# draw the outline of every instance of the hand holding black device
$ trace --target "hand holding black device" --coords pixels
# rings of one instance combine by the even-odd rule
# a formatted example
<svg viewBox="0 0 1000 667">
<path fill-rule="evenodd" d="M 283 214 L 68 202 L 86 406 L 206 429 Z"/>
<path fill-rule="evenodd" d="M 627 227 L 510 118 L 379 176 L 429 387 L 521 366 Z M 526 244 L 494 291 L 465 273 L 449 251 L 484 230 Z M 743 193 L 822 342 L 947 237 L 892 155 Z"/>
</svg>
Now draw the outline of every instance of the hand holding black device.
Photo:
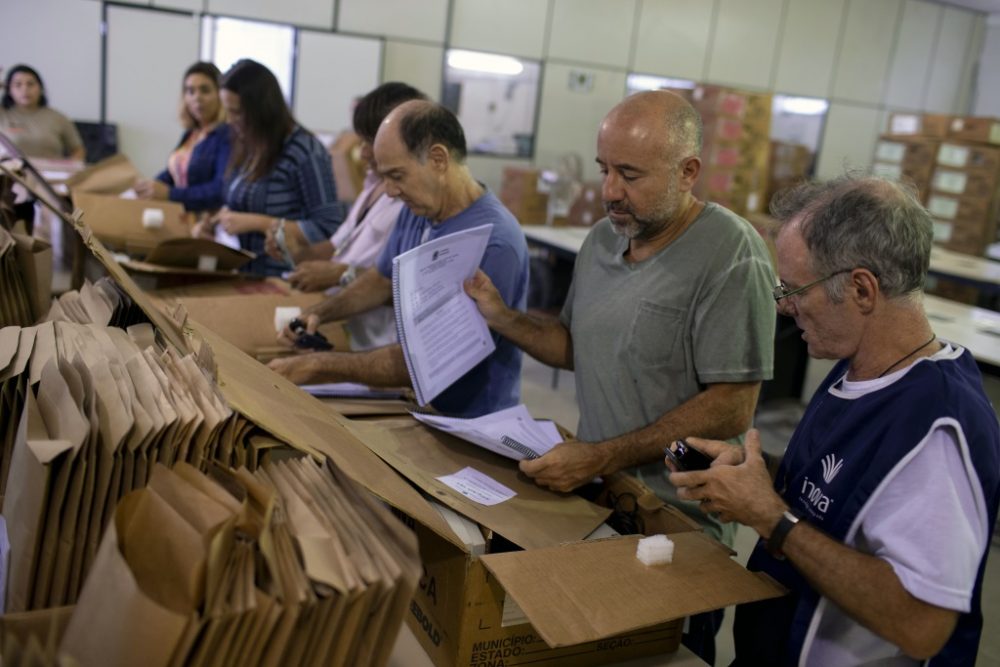
<svg viewBox="0 0 1000 667">
<path fill-rule="evenodd" d="M 690 445 L 684 439 L 675 441 L 672 445 L 665 448 L 665 455 L 676 467 L 678 471 L 683 471 L 706 470 L 711 466 L 712 459 Z"/>
<path fill-rule="evenodd" d="M 294 343 L 297 348 L 304 349 L 309 349 L 319 351 L 328 351 L 333 349 L 333 346 L 324 335 L 318 332 L 314 333 L 308 333 L 305 322 L 299 318 L 295 318 L 289 324 L 289 328 L 297 337 Z"/>
</svg>

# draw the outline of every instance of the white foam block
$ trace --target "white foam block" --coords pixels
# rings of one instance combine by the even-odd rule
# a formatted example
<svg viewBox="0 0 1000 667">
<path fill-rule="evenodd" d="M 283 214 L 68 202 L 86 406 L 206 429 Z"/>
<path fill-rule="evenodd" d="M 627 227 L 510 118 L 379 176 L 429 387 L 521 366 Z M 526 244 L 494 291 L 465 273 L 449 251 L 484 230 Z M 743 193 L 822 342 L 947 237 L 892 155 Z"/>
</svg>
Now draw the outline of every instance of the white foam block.
<svg viewBox="0 0 1000 667">
<path fill-rule="evenodd" d="M 157 229 L 162 228 L 164 220 L 164 214 L 161 209 L 151 208 L 145 208 L 142 213 L 142 224 L 145 229 Z"/>
<path fill-rule="evenodd" d="M 664 535 L 654 535 L 639 540 L 637 544 L 637 550 L 636 557 L 647 566 L 649 565 L 670 564 L 672 560 L 674 549 L 674 543 Z"/>
<path fill-rule="evenodd" d="M 197 267 L 199 271 L 216 271 L 218 264 L 218 258 L 213 255 L 199 255 Z"/>
<path fill-rule="evenodd" d="M 301 307 L 279 307 L 281 306 L 275 308 L 274 323 L 276 332 L 279 333 L 294 319 L 301 316 Z"/>
</svg>

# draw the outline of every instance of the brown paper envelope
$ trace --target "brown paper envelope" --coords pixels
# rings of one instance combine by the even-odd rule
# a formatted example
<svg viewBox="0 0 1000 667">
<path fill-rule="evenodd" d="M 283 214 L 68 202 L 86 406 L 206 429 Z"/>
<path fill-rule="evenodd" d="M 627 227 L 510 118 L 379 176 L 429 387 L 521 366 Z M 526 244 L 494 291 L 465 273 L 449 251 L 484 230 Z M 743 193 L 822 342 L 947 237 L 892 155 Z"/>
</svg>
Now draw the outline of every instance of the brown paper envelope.
<svg viewBox="0 0 1000 667">
<path fill-rule="evenodd" d="M 56 351 L 54 324 L 50 322 L 46 322 L 35 327 L 34 337 L 31 342 L 33 346 L 30 353 L 30 362 L 29 381 L 31 385 L 37 384 L 41 378 L 42 370 L 49 361 L 54 358 Z"/>
<path fill-rule="evenodd" d="M 292 530 L 300 549 L 306 574 L 311 580 L 327 585 L 344 594 L 361 587 L 361 580 L 349 565 L 348 554 L 339 537 L 333 533 L 333 528 L 321 515 L 322 509 L 315 505 L 313 489 L 296 488 L 296 480 L 285 472 L 283 463 L 267 465 L 267 472 L 281 496 Z"/>
<path fill-rule="evenodd" d="M 185 463 L 180 463 L 173 468 L 173 472 L 193 487 L 210 498 L 221 506 L 231 515 L 239 514 L 244 510 L 242 502 L 229 493 L 219 484 L 215 482 L 189 464 Z"/>
<path fill-rule="evenodd" d="M 62 294 L 57 299 L 67 320 L 77 324 L 85 324 L 90 322 L 90 317 L 82 303 L 79 293 L 75 291 L 70 291 Z"/>
<path fill-rule="evenodd" d="M 46 506 L 53 475 L 53 467 L 72 453 L 73 447 L 70 441 L 51 440 L 33 395 L 29 391 L 18 430 L 18 435 L 13 452 L 9 478 L 4 501 L 4 509 L 11 545 L 10 564 L 6 610 L 10 612 L 27 611 L 31 604 L 35 576 L 44 528 Z"/>
<path fill-rule="evenodd" d="M 177 472 L 172 472 L 160 464 L 155 465 L 148 488 L 154 491 L 170 505 L 199 535 L 210 536 L 224 523 L 233 517 L 239 509 L 239 504 L 224 504 L 211 495 L 204 492 L 189 481 L 192 470 L 187 464 L 179 463 L 176 468 L 187 468 L 183 476 Z M 204 475 L 199 475 L 203 480 L 207 481 Z"/>
<path fill-rule="evenodd" d="M 83 468 L 86 472 L 82 494 L 79 501 L 75 507 L 66 507 L 67 513 L 77 512 L 76 532 L 73 538 L 68 577 L 66 603 L 74 602 L 81 587 L 85 569 L 87 539 L 89 531 L 99 532 L 96 525 L 102 520 L 100 515 L 94 516 L 92 509 L 95 494 L 98 441 L 100 437 L 99 431 L 101 424 L 93 383 L 93 376 L 78 352 L 73 359 L 73 364 L 83 383 L 85 396 L 83 409 L 91 425 L 91 430 L 88 440 L 80 454 L 85 462 Z M 57 560 L 56 572 L 60 571 L 60 565 Z M 71 523 L 72 519 L 67 519 L 67 523 Z"/>
<path fill-rule="evenodd" d="M 155 357 L 169 383 L 169 392 L 172 397 L 178 413 L 184 415 L 184 421 L 188 426 L 188 431 L 175 442 L 175 460 L 166 463 L 171 466 L 174 462 L 187 461 L 193 442 L 199 438 L 201 428 L 205 418 L 183 380 L 179 375 L 173 362 L 168 355 L 164 353 Z"/>
<path fill-rule="evenodd" d="M 79 300 L 88 317 L 88 321 L 101 326 L 107 326 L 111 320 L 114 311 L 114 307 L 105 292 L 86 282 L 79 290 Z"/>
<path fill-rule="evenodd" d="M 90 523 L 84 536 L 83 566 L 88 569 L 96 554 L 96 548 L 106 525 L 110 522 L 114 506 L 122 493 L 116 489 L 112 499 L 111 481 L 113 477 L 116 457 L 136 426 L 135 416 L 137 408 L 134 398 L 123 392 L 124 388 L 131 389 L 131 384 L 125 385 L 120 378 L 125 372 L 117 359 L 101 358 L 90 358 L 90 367 L 101 423 L 100 438 L 94 450 L 93 461 L 93 479 L 94 489 L 89 504 Z"/>
<path fill-rule="evenodd" d="M 4 372 L 13 360 L 17 352 L 21 329 L 19 326 L 9 326 L 0 329 L 0 375 Z"/>
<path fill-rule="evenodd" d="M 255 589 L 255 610 L 251 627 L 247 640 L 235 655 L 232 664 L 237 665 L 256 664 L 264 652 L 266 644 L 270 642 L 270 637 L 281 618 L 281 612 L 280 607 L 276 600 L 259 589 Z"/>
<path fill-rule="evenodd" d="M 86 582 L 60 648 L 79 662 L 82 667 L 131 667 L 138 664 L 147 667 L 166 667 L 188 621 L 187 616 L 170 610 L 154 601 L 141 587 L 119 548 L 117 527 L 112 521 L 103 539 L 92 571 Z"/>
<path fill-rule="evenodd" d="M 160 444 L 160 448 L 156 461 L 172 466 L 177 458 L 177 451 L 183 441 L 190 438 L 196 423 L 196 416 L 187 401 L 175 391 L 162 365 L 159 357 L 152 348 L 148 348 L 142 353 L 151 371 L 156 378 L 164 395 L 176 417 L 173 421 L 173 427 L 168 430 Z"/>
<path fill-rule="evenodd" d="M 389 552 L 398 568 L 398 574 L 393 575 L 394 590 L 383 620 L 385 630 L 394 630 L 398 628 L 408 608 L 410 600 L 417 586 L 422 571 L 418 545 L 414 533 L 406 528 L 381 504 L 369 493 L 327 462 L 326 471 L 341 487 L 366 524 L 381 538 L 380 542 Z M 392 649 L 391 642 L 375 640 L 372 644 L 377 648 L 371 658 L 371 664 L 381 665 L 387 663 Z"/>
<path fill-rule="evenodd" d="M 24 285 L 30 300 L 31 310 L 34 321 L 39 321 L 44 317 L 48 310 L 52 295 L 52 266 L 53 258 L 51 244 L 33 237 L 17 234 L 13 234 L 17 250 L 17 257 L 24 280 Z"/>
<path fill-rule="evenodd" d="M 134 340 L 136 346 L 141 350 L 155 345 L 155 332 L 153 326 L 149 323 L 140 323 L 128 327 L 127 332 L 130 338 Z"/>
<path fill-rule="evenodd" d="M 202 536 L 158 494 L 148 488 L 131 493 L 120 501 L 115 520 L 121 533 L 121 549 L 131 570 L 145 593 L 156 602 L 177 613 L 188 613 L 200 606 L 204 583 L 205 549 Z"/>
<path fill-rule="evenodd" d="M 38 328 L 37 326 L 21 328 L 18 340 L 18 346 L 17 351 L 8 364 L 7 367 L 0 376 L 0 381 L 4 381 L 10 378 L 18 376 L 25 372 L 29 365 L 33 354 L 34 346 Z"/>
<path fill-rule="evenodd" d="M 49 433 L 57 438 L 71 442 L 71 451 L 52 469 L 55 474 L 46 503 L 44 528 L 33 590 L 32 603 L 34 607 L 52 606 L 53 580 L 60 578 L 62 573 L 56 573 L 56 564 L 61 534 L 68 529 L 62 514 L 64 503 L 78 504 L 86 461 L 78 454 L 90 435 L 90 426 L 71 390 L 71 385 L 80 386 L 80 381 L 76 372 L 67 361 L 53 359 L 42 369 L 37 398 L 39 412 Z M 62 591 L 55 591 L 55 598 L 61 598 Z"/>
</svg>

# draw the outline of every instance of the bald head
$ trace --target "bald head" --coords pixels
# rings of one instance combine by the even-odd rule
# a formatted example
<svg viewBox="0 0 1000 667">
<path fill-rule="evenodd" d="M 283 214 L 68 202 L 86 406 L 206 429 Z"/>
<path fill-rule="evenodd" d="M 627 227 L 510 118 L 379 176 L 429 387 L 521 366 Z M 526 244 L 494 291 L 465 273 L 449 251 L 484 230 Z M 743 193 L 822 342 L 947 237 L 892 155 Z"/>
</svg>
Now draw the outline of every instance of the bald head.
<svg viewBox="0 0 1000 667">
<path fill-rule="evenodd" d="M 698 112 L 682 97 L 670 91 L 659 90 L 640 92 L 627 97 L 608 113 L 601 125 L 602 132 L 608 127 L 627 127 L 636 138 L 660 147 L 668 153 L 671 162 L 687 157 L 700 155 L 702 142 L 702 123 Z"/>
<path fill-rule="evenodd" d="M 398 106 L 385 118 L 376 136 L 375 147 L 377 153 L 380 141 L 400 141 L 412 156 L 423 161 L 432 145 L 439 144 L 445 147 L 453 160 L 460 163 L 464 162 L 467 154 L 466 142 L 463 129 L 457 118 L 451 111 L 440 105 L 426 100 L 411 100 Z"/>
</svg>

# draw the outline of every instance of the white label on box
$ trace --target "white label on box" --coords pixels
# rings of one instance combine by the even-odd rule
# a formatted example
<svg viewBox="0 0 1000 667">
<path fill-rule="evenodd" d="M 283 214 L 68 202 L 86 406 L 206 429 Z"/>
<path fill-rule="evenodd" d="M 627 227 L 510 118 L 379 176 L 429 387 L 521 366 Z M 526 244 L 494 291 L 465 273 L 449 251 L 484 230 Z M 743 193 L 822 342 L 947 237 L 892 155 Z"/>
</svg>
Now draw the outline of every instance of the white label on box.
<svg viewBox="0 0 1000 667">
<path fill-rule="evenodd" d="M 957 117 L 952 120 L 951 124 L 951 128 L 950 128 L 952 132 L 961 132 L 964 128 L 964 122 L 961 117 Z"/>
<path fill-rule="evenodd" d="M 890 132 L 893 134 L 918 134 L 920 130 L 921 122 L 920 116 L 916 114 L 897 114 L 892 117 Z"/>
<path fill-rule="evenodd" d="M 953 224 L 951 223 L 937 220 L 933 220 L 933 240 L 936 242 L 946 242 L 951 239 Z"/>
<path fill-rule="evenodd" d="M 927 208 L 932 215 L 949 220 L 955 218 L 957 214 L 959 206 L 958 200 L 950 197 L 933 196 L 929 199 Z"/>
<path fill-rule="evenodd" d="M 895 142 L 880 141 L 877 145 L 876 150 L 876 159 L 889 162 L 902 162 L 905 154 L 906 144 Z"/>
<path fill-rule="evenodd" d="M 902 167 L 898 164 L 892 164 L 881 162 L 877 162 L 873 164 L 873 171 L 874 175 L 897 181 L 902 177 Z"/>
<path fill-rule="evenodd" d="M 938 151 L 937 161 L 939 165 L 955 167 L 965 167 L 969 158 L 969 150 L 967 147 L 946 143 L 941 145 Z"/>
<path fill-rule="evenodd" d="M 451 475 L 438 477 L 437 479 L 454 490 L 476 503 L 488 506 L 492 506 L 510 499 L 517 495 L 516 492 L 481 472 L 471 467 L 467 467 Z"/>
<path fill-rule="evenodd" d="M 963 172 L 939 169 L 935 171 L 933 179 L 933 186 L 935 190 L 956 194 L 961 194 L 965 191 L 967 183 L 967 175 Z"/>
<path fill-rule="evenodd" d="M 759 209 L 760 202 L 760 198 L 759 193 L 753 192 L 748 195 L 747 200 L 747 210 L 751 212 L 757 212 Z"/>
<path fill-rule="evenodd" d="M 989 143 L 1000 144 L 1000 123 L 993 123 L 989 135 Z"/>
<path fill-rule="evenodd" d="M 206 271 L 210 272 L 216 270 L 218 265 L 218 257 L 211 255 L 199 255 L 198 260 L 197 267 L 199 271 Z"/>
</svg>

